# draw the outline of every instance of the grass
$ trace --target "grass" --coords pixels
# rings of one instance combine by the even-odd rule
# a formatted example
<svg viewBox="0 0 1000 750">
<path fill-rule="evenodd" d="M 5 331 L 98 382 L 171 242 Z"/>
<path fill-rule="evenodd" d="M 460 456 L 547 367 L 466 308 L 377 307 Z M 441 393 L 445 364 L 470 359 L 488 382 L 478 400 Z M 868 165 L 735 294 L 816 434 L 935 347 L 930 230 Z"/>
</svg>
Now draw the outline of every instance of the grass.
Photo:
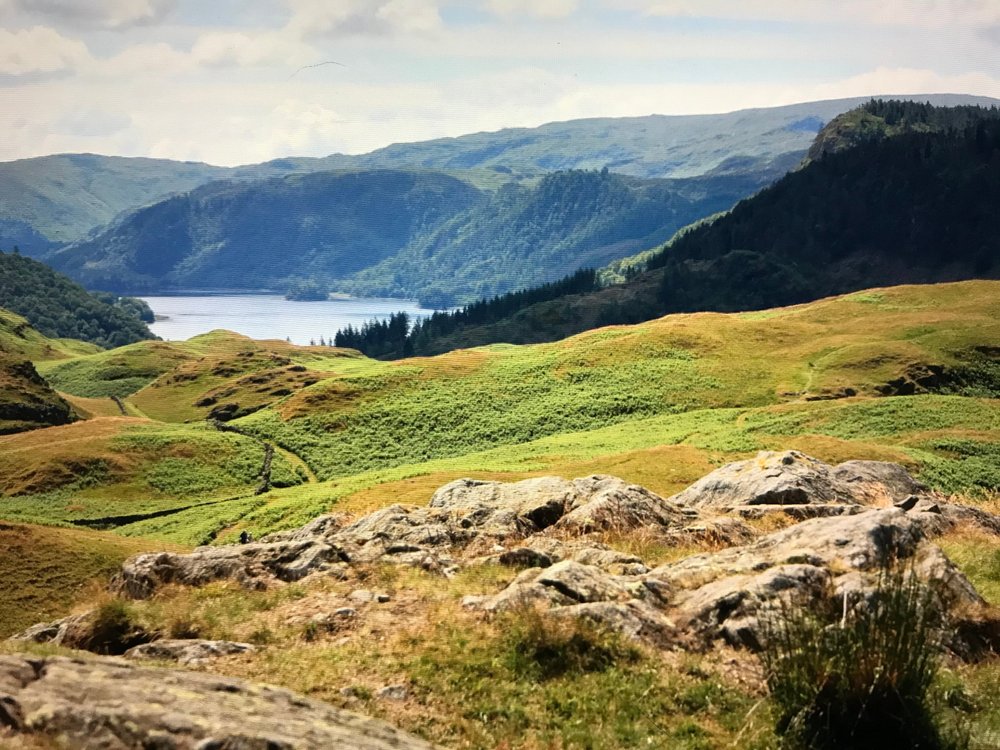
<svg viewBox="0 0 1000 750">
<path fill-rule="evenodd" d="M 164 543 L 138 539 L 127 539 L 116 535 L 83 530 L 45 527 L 3 522 L 0 526 L 0 569 L 5 573 L 0 579 L 0 638 L 6 637 L 35 623 L 63 615 L 73 606 L 93 594 L 94 588 L 131 555 L 162 548 Z"/>
<path fill-rule="evenodd" d="M 263 449 L 257 441 L 237 434 L 219 432 L 206 425 L 165 425 L 127 417 L 113 417 L 86 421 L 54 429 L 0 437 L 0 515 L 24 521 L 57 523 L 117 516 L 137 516 L 252 494 L 259 484 L 259 475 L 263 460 Z M 291 486 L 303 481 L 302 471 L 278 454 L 272 462 L 272 482 L 276 486 Z"/>
<path fill-rule="evenodd" d="M 856 604 L 838 623 L 838 597 L 831 596 L 829 612 L 817 613 L 790 604 L 766 627 L 762 657 L 770 693 L 778 709 L 777 729 L 789 747 L 819 750 L 847 747 L 873 748 L 897 744 L 931 750 L 956 746 L 944 737 L 930 706 L 930 693 L 939 669 L 941 620 L 933 594 L 911 570 L 884 568 L 871 599 Z"/>
</svg>

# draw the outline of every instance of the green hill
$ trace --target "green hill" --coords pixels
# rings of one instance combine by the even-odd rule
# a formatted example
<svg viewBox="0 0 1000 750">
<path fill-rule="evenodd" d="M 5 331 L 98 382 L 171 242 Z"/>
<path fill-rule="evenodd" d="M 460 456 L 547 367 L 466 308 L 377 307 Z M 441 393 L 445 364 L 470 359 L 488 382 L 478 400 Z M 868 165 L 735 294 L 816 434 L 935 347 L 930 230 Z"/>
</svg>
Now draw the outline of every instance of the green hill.
<svg viewBox="0 0 1000 750">
<path fill-rule="evenodd" d="M 47 337 L 75 339 L 92 343 L 102 347 L 117 346 L 153 337 L 142 318 L 149 309 L 139 301 L 107 295 L 97 296 L 40 262 L 14 253 L 0 253 L 0 306 L 21 315 L 35 328 Z"/>
<path fill-rule="evenodd" d="M 585 266 L 597 266 L 662 242 L 681 226 L 702 215 L 724 209 L 761 186 L 755 177 L 716 176 L 683 180 L 645 180 L 601 172 L 572 171 L 550 174 L 531 187 L 510 184 L 491 194 L 443 173 L 376 170 L 359 172 L 323 172 L 255 182 L 214 183 L 126 215 L 102 233 L 46 256 L 51 264 L 90 287 L 133 291 L 177 287 L 302 289 L 304 279 L 321 288 L 361 294 L 423 299 L 429 305 L 443 307 L 557 278 Z"/>
<path fill-rule="evenodd" d="M 495 342 L 528 343 L 552 340 L 602 325 L 640 322 L 669 312 L 750 310 L 790 304 L 872 286 L 1000 277 L 1000 215 L 993 209 L 1000 197 L 1000 113 L 994 109 L 938 109 L 900 103 L 874 102 L 831 123 L 816 140 L 830 146 L 816 158 L 714 220 L 688 228 L 657 253 L 644 257 L 645 271 L 623 283 L 583 294 L 568 294 L 532 305 L 499 304 L 474 316 L 438 314 L 414 330 L 405 352 L 435 354 L 454 348 Z M 865 136 L 851 135 L 851 122 L 867 121 Z M 838 137 L 850 146 L 831 146 Z"/>
<path fill-rule="evenodd" d="M 37 431 L 0 442 L 0 466 L 10 475 L 0 517 L 34 521 L 118 517 L 121 534 L 164 534 L 186 545 L 214 539 L 241 518 L 261 532 L 304 521 L 336 504 L 349 509 L 406 493 L 427 492 L 456 475 L 521 477 L 547 471 L 569 476 L 608 471 L 668 493 L 697 478 L 712 462 L 766 448 L 795 446 L 824 458 L 875 457 L 904 462 L 945 492 L 999 490 L 1000 391 L 998 282 L 982 281 L 874 290 L 763 313 L 675 315 L 634 326 L 604 328 L 556 343 L 524 347 L 496 346 L 389 363 L 368 359 L 348 351 L 261 341 L 220 332 L 181 343 L 145 342 L 127 348 L 44 365 L 43 373 L 62 390 L 81 395 L 105 394 L 111 371 L 129 410 L 157 421 L 98 418 L 52 434 Z M 281 482 L 289 487 L 258 498 L 251 494 L 262 442 L 279 450 Z M 226 403 L 230 428 L 223 440 L 202 421 Z M 651 460 L 665 450 L 672 458 Z"/>
</svg>

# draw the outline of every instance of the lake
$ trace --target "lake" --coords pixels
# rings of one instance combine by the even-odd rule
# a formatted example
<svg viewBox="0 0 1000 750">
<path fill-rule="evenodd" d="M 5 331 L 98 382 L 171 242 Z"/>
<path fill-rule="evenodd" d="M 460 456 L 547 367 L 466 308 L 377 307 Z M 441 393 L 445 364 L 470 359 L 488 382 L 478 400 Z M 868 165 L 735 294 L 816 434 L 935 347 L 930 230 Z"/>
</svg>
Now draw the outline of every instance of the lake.
<svg viewBox="0 0 1000 750">
<path fill-rule="evenodd" d="M 193 293 L 141 296 L 148 303 L 158 318 L 150 327 L 154 334 L 166 340 L 182 340 L 216 329 L 231 330 L 256 339 L 290 339 L 294 343 L 303 345 L 333 338 L 339 329 L 352 325 L 356 328 L 372 319 L 385 319 L 395 312 L 403 311 L 414 317 L 423 317 L 434 311 L 420 308 L 415 301 L 374 298 L 333 299 L 321 301 L 290 301 L 278 294 Z"/>
</svg>

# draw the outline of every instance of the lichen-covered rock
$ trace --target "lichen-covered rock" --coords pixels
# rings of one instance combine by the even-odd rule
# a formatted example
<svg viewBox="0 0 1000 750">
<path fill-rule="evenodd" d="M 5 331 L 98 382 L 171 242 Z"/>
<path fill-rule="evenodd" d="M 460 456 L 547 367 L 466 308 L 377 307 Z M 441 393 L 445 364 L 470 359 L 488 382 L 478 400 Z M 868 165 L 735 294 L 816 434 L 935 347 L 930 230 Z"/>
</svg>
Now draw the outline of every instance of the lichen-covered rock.
<svg viewBox="0 0 1000 750">
<path fill-rule="evenodd" d="M 760 619 L 789 602 L 808 607 L 837 590 L 843 594 L 849 581 L 853 600 L 862 600 L 877 585 L 878 571 L 891 564 L 908 564 L 940 593 L 942 602 L 947 608 L 960 609 L 984 604 L 967 579 L 927 539 L 926 526 L 939 522 L 935 514 L 891 508 L 868 511 L 857 515 L 809 520 L 767 536 L 750 545 L 694 556 L 652 572 L 670 583 L 677 592 L 673 601 L 679 623 L 708 640 L 720 637 L 734 645 L 757 646 L 761 640 Z"/>
<path fill-rule="evenodd" d="M 356 748 L 360 750 L 429 750 L 431 745 L 382 722 L 299 696 L 289 691 L 208 674 L 143 667 L 119 659 L 46 657 L 0 656 L 0 724 L 15 736 L 37 737 L 79 750 L 146 750 L 154 747 L 175 750 L 245 749 L 292 750 L 327 750 L 331 748 Z"/>
<path fill-rule="evenodd" d="M 568 559 L 546 569 L 527 569 L 497 595 L 466 599 L 466 606 L 495 613 L 527 606 L 544 607 L 560 617 L 604 612 L 603 622 L 630 635 L 663 639 L 667 633 L 692 645 L 706 647 L 721 639 L 735 646 L 758 648 L 763 640 L 763 621 L 788 606 L 815 607 L 835 597 L 847 597 L 852 606 L 864 606 L 878 585 L 880 571 L 891 565 L 906 565 L 931 586 L 945 614 L 955 613 L 959 616 L 986 606 L 969 581 L 928 539 L 928 529 L 933 530 L 942 522 L 942 515 L 915 507 L 909 511 L 891 507 L 850 515 L 809 520 L 761 538 L 750 544 L 697 555 L 633 575 L 623 575 Z M 636 619 L 626 615 L 623 605 L 634 615 L 647 624 L 637 628 Z"/>
<path fill-rule="evenodd" d="M 130 598 L 139 599 L 147 598 L 160 586 L 171 583 L 196 586 L 223 579 L 235 580 L 250 587 L 261 585 L 269 579 L 296 581 L 313 572 L 345 559 L 343 551 L 317 538 L 297 541 L 258 543 L 212 547 L 201 547 L 188 554 L 165 552 L 139 555 L 126 561 L 111 582 L 112 590 Z"/>
<path fill-rule="evenodd" d="M 225 656 L 255 652 L 256 648 L 251 644 L 220 640 L 186 639 L 163 639 L 140 645 L 126 651 L 124 655 L 126 658 L 171 661 L 175 661 L 181 664 L 194 664 Z"/>
<path fill-rule="evenodd" d="M 271 580 L 292 581 L 342 562 L 362 563 L 385 562 L 409 565 L 450 575 L 460 564 L 456 556 L 463 554 L 466 560 L 498 547 L 502 556 L 506 551 L 501 543 L 513 542 L 554 562 L 580 554 L 597 566 L 632 573 L 641 572 L 642 561 L 591 543 L 569 544 L 562 540 L 602 530 L 629 531 L 641 527 L 670 540 L 687 543 L 701 538 L 733 544 L 752 537 L 750 528 L 737 519 L 720 518 L 674 504 L 645 489 L 608 476 L 593 476 L 570 481 L 555 477 L 543 477 L 510 483 L 457 480 L 438 489 L 426 507 L 390 505 L 349 523 L 343 514 L 323 515 L 301 528 L 270 535 L 258 543 L 200 548 L 189 554 L 164 553 L 140 555 L 127 561 L 112 582 L 112 590 L 132 598 L 146 598 L 162 585 L 173 583 L 195 586 L 222 579 L 235 580 L 249 587 L 264 586 Z M 532 552 L 521 552 L 520 563 L 516 555 L 506 554 L 500 563 L 521 566 Z M 557 531 L 557 537 L 544 536 L 549 529 Z M 559 550 L 555 555 L 545 552 L 546 547 Z"/>
<path fill-rule="evenodd" d="M 842 504 L 859 506 L 888 505 L 905 500 L 908 496 L 928 494 L 928 489 L 911 477 L 904 468 L 896 464 L 872 461 L 851 461 L 832 466 L 797 451 L 773 452 L 764 451 L 752 459 L 730 463 L 711 473 L 670 499 L 680 505 L 726 512 L 749 506 L 804 506 Z"/>
</svg>

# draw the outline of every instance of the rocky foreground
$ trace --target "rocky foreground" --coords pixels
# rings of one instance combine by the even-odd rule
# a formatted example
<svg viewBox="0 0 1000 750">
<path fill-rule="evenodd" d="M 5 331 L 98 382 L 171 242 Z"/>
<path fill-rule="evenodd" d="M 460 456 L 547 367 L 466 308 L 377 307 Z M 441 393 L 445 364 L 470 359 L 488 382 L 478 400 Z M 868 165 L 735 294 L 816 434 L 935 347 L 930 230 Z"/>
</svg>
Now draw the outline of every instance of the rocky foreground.
<svg viewBox="0 0 1000 750">
<path fill-rule="evenodd" d="M 719 642 L 752 650 L 761 647 L 768 619 L 789 606 L 820 608 L 834 600 L 845 609 L 867 607 L 881 573 L 889 565 L 903 565 L 929 584 L 949 624 L 947 647 L 960 658 L 973 658 L 995 645 L 996 618 L 968 580 L 932 540 L 961 524 L 1000 534 L 1000 518 L 938 497 L 894 463 L 853 461 L 833 467 L 797 452 L 770 453 L 725 466 L 669 499 L 613 477 L 597 476 L 570 481 L 548 477 L 508 484 L 458 479 L 438 490 L 425 508 L 393 505 L 359 519 L 327 514 L 303 527 L 250 544 L 200 548 L 189 554 L 146 554 L 128 560 L 111 584 L 115 593 L 126 598 L 149 598 L 167 584 L 197 586 L 225 578 L 255 589 L 316 576 L 346 576 L 352 566 L 376 562 L 416 566 L 448 577 L 463 566 L 498 564 L 522 569 L 513 582 L 501 591 L 466 597 L 462 605 L 484 616 L 526 606 L 540 607 L 555 617 L 584 618 L 658 648 L 707 650 Z M 182 671 L 154 670 L 116 660 L 12 657 L 0 661 L 0 723 L 13 732 L 76 737 L 76 748 L 421 747 L 421 743 L 381 724 L 279 691 Z M 125 656 L 193 663 L 254 648 L 246 644 L 189 640 L 158 640 L 133 646 Z M 712 550 L 656 567 L 597 541 L 610 535 L 648 534 L 667 545 L 698 545 Z M 85 614 L 29 628 L 19 639 L 87 647 L 88 618 Z M 774 514 L 785 527 L 768 534 L 757 533 L 751 521 Z M 288 713 L 279 733 L 267 727 L 273 716 Z"/>
</svg>

